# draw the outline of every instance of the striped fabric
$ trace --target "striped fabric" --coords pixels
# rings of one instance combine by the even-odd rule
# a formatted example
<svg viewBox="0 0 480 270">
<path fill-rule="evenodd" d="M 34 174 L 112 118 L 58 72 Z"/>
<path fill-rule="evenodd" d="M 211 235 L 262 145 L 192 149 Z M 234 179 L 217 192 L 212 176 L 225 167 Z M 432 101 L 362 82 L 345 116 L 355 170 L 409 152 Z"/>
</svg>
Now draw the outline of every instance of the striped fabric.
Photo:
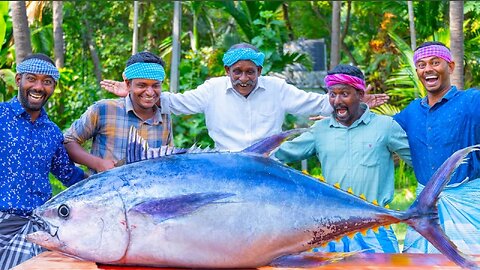
<svg viewBox="0 0 480 270">
<path fill-rule="evenodd" d="M 326 247 L 318 247 L 311 250 L 314 252 L 345 252 L 362 251 L 368 253 L 399 253 L 399 248 L 397 239 L 392 228 L 379 227 L 377 234 L 371 230 L 367 231 L 366 235 L 363 235 L 360 233 L 355 234 L 353 238 L 344 237 L 339 240 L 330 242 Z"/>
<path fill-rule="evenodd" d="M 116 162 L 125 161 L 126 157 L 128 135 L 131 126 L 135 127 L 141 137 L 147 141 L 150 147 L 156 148 L 167 145 L 173 146 L 173 142 L 171 130 L 171 119 L 169 113 L 161 113 L 161 109 L 157 108 L 156 114 L 151 118 L 145 121 L 136 116 L 129 95 L 125 98 L 105 100 L 99 101 L 93 105 L 77 120 L 72 125 L 65 133 L 65 142 L 76 141 L 81 145 L 91 138 L 92 140 L 91 154 L 106 159 L 110 159 Z"/>
<path fill-rule="evenodd" d="M 440 45 L 431 45 L 429 46 L 423 47 L 416 50 L 413 57 L 414 63 L 418 61 L 423 58 L 435 56 L 443 59 L 448 62 L 452 62 L 452 57 L 450 51 L 447 47 Z"/>
<path fill-rule="evenodd" d="M 0 270 L 8 270 L 25 261 L 35 256 L 44 251 L 41 247 L 32 243 L 26 241 L 25 237 L 28 234 L 38 230 L 37 225 L 27 218 L 11 214 L 0 212 Z"/>
<path fill-rule="evenodd" d="M 447 186 L 441 194 L 437 205 L 439 214 L 440 224 L 442 228 L 448 236 L 462 252 L 469 254 L 480 254 L 480 195 L 480 178 L 471 181 Z M 405 239 L 404 248 L 403 252 L 410 253 L 440 253 L 437 249 L 423 237 L 418 233 L 409 227 Z M 419 184 L 417 191 L 417 196 L 425 186 Z"/>
</svg>

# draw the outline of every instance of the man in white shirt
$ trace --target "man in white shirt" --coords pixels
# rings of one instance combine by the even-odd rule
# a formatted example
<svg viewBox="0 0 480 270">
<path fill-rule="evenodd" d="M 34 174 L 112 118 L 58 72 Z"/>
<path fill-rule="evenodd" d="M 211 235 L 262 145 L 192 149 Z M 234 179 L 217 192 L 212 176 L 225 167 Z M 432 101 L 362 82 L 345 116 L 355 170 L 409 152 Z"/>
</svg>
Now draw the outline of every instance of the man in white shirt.
<svg viewBox="0 0 480 270">
<path fill-rule="evenodd" d="M 327 95 L 303 91 L 279 78 L 270 76 L 260 76 L 265 56 L 255 46 L 245 43 L 241 43 L 233 46 L 226 52 L 223 58 L 226 76 L 213 78 L 206 81 L 196 89 L 175 94 L 162 92 L 162 106 L 168 106 L 173 114 L 187 114 L 204 113 L 209 136 L 214 140 L 216 149 L 223 151 L 239 151 L 269 136 L 280 132 L 286 114 L 301 115 L 330 115 L 332 111 Z M 101 84 L 106 90 L 121 96 L 125 94 L 120 82 L 104 80 Z M 384 103 L 389 97 L 380 93 L 380 95 L 367 95 L 367 100 L 370 106 L 377 106 Z"/>
</svg>

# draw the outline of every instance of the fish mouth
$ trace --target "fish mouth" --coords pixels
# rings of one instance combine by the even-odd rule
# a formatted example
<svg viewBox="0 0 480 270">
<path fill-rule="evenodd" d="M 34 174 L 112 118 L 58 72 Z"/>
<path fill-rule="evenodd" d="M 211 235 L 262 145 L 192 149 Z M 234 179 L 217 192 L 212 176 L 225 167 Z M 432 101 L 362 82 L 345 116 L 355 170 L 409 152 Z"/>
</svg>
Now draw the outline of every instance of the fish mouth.
<svg viewBox="0 0 480 270">
<path fill-rule="evenodd" d="M 38 231 L 31 233 L 26 236 L 27 241 L 37 244 L 48 249 L 54 249 L 58 250 L 60 247 L 64 246 L 62 242 L 58 239 L 57 233 L 58 231 L 58 227 L 53 225 L 40 217 L 34 214 L 30 219 L 39 229 Z"/>
<path fill-rule="evenodd" d="M 51 235 L 50 236 L 54 237 L 57 235 L 58 229 L 59 227 L 56 226 L 50 223 L 39 216 L 35 214 L 30 218 L 33 223 L 39 227 L 39 230 L 47 233 Z"/>
</svg>

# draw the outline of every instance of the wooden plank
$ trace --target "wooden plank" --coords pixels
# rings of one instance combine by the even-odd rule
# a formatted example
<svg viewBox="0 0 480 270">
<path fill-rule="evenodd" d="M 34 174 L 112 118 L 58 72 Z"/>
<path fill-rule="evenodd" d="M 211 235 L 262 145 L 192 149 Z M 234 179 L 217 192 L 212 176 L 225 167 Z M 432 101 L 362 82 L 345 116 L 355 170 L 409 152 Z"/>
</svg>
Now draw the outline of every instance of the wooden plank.
<svg viewBox="0 0 480 270">
<path fill-rule="evenodd" d="M 364 253 L 354 255 L 336 263 L 313 267 L 307 269 L 316 270 L 335 270 L 339 269 L 372 270 L 398 270 L 402 269 L 417 270 L 433 269 L 452 270 L 462 270 L 442 254 L 398 254 Z M 47 251 L 19 265 L 11 270 L 63 270 L 67 269 L 72 270 L 130 270 L 169 269 L 167 268 L 156 268 L 148 267 L 126 266 L 96 265 L 97 263 L 78 260 L 56 252 Z M 260 270 L 278 270 L 297 269 L 295 268 L 285 268 L 261 267 Z M 476 262 L 480 265 L 480 255 L 475 255 Z"/>
</svg>

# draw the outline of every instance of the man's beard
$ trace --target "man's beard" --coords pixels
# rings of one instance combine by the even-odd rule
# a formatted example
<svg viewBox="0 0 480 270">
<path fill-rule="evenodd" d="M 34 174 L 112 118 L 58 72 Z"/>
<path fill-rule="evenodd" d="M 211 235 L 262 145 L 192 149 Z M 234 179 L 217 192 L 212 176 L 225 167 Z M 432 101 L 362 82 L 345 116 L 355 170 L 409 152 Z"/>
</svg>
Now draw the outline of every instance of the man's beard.
<svg viewBox="0 0 480 270">
<path fill-rule="evenodd" d="M 40 111 L 44 105 L 48 100 L 51 97 L 47 95 L 45 91 L 39 91 L 31 89 L 24 90 L 22 85 L 20 85 L 19 88 L 19 100 L 22 105 L 26 110 L 33 111 Z M 33 104 L 29 102 L 28 96 L 30 92 L 42 94 L 44 97 L 44 99 L 42 103 L 37 103 Z"/>
</svg>

